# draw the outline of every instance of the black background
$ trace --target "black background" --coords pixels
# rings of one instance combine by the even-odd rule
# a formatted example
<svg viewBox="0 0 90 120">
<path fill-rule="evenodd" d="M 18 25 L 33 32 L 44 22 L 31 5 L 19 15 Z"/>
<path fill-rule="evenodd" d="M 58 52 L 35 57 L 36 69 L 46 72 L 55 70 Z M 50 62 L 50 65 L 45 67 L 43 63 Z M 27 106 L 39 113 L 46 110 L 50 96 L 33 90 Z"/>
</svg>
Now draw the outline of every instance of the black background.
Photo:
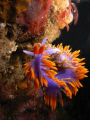
<svg viewBox="0 0 90 120">
<path fill-rule="evenodd" d="M 78 21 L 76 25 L 73 25 L 73 23 L 70 24 L 70 28 L 69 32 L 67 32 L 65 27 L 64 30 L 62 30 L 61 36 L 57 40 L 52 43 L 56 45 L 62 43 L 63 43 L 63 46 L 68 45 L 70 45 L 70 48 L 72 48 L 72 52 L 76 50 L 80 50 L 81 52 L 80 51 L 80 56 L 78 57 L 83 58 L 85 58 L 85 60 L 84 60 L 86 64 L 85 67 L 90 71 L 90 0 L 81 0 L 81 2 L 77 4 L 75 3 L 78 9 L 79 16 Z M 72 100 L 72 104 L 67 106 L 64 108 L 68 114 L 69 115 L 70 115 L 73 120 L 89 120 L 90 118 L 89 113 L 90 115 L 90 72 L 86 75 L 88 75 L 88 78 L 86 78 L 82 80 L 81 81 L 82 85 L 83 83 L 83 88 L 80 88 L 79 91 L 76 96 L 73 96 Z"/>
</svg>

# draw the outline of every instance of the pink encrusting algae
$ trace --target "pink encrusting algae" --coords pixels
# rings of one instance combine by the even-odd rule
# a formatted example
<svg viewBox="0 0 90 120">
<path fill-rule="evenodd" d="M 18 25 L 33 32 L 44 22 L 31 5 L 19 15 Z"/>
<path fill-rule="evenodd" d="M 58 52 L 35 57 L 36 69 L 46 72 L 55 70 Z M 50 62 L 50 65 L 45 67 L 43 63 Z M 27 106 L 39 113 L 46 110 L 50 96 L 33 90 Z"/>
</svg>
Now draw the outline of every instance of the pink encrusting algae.
<svg viewBox="0 0 90 120">
<path fill-rule="evenodd" d="M 88 76 L 85 74 L 89 71 L 82 65 L 86 64 L 83 62 L 81 62 L 85 59 L 83 58 L 80 59 L 78 58 L 80 51 L 77 51 L 71 52 L 71 49 L 69 49 L 69 46 L 65 46 L 64 49 L 61 43 L 58 47 L 48 47 L 44 45 L 43 41 L 42 43 L 43 43 L 39 49 L 37 45 L 34 46 L 34 48 L 33 52 L 31 52 L 24 50 L 24 52 L 30 55 L 32 55 L 36 57 L 36 59 L 34 59 L 30 62 L 25 64 L 26 72 L 26 74 L 29 80 L 34 79 L 36 88 L 38 89 L 39 87 L 39 80 L 41 84 L 45 89 L 44 90 L 44 97 L 45 103 L 51 106 L 52 110 L 56 108 L 57 95 L 59 96 L 61 104 L 63 105 L 63 101 L 61 91 L 63 91 L 66 95 L 68 97 L 71 99 L 72 98 L 72 94 L 76 95 L 78 88 L 82 87 L 82 83 L 81 85 L 80 80 Z M 45 50 L 45 46 L 47 49 L 48 50 Z M 45 43 L 45 38 L 44 41 Z"/>
</svg>

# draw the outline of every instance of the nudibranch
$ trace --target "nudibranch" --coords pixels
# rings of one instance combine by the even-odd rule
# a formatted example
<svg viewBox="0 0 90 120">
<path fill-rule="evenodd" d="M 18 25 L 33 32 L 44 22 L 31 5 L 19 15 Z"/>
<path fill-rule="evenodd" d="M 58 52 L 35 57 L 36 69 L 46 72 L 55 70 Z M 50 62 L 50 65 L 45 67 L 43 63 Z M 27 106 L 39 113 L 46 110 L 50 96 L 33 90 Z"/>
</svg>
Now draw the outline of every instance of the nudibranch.
<svg viewBox="0 0 90 120">
<path fill-rule="evenodd" d="M 39 80 L 44 90 L 44 99 L 45 103 L 51 106 L 51 107 L 53 111 L 56 107 L 57 99 L 57 95 L 59 96 L 61 104 L 63 105 L 63 101 L 61 91 L 63 91 L 66 95 L 68 97 L 71 99 L 72 98 L 72 94 L 76 95 L 78 88 L 83 87 L 83 86 L 80 82 L 80 80 L 88 76 L 86 74 L 88 71 L 83 65 L 86 63 L 82 62 L 84 59 L 84 58 L 79 59 L 78 57 L 80 52 L 79 50 L 77 51 L 71 52 L 71 48 L 70 50 L 68 45 L 63 48 L 62 44 L 58 45 L 57 47 L 53 46 L 49 46 L 44 44 L 46 40 L 46 38 L 45 37 L 42 43 L 40 49 L 37 44 L 34 47 L 33 52 L 28 52 L 30 51 L 23 50 L 23 52 L 30 55 L 35 56 L 35 59 L 31 60 L 31 62 L 25 64 L 26 71 L 25 75 L 26 74 L 29 80 L 34 80 L 34 83 L 37 89 L 39 88 Z"/>
</svg>

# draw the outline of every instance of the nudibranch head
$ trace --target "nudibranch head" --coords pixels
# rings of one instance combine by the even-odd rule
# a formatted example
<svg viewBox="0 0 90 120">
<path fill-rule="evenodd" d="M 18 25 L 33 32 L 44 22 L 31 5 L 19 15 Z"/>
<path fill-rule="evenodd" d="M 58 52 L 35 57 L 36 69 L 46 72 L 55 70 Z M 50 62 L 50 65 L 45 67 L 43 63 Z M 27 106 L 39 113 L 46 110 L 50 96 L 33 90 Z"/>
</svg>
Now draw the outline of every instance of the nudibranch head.
<svg viewBox="0 0 90 120">
<path fill-rule="evenodd" d="M 34 52 L 28 52 L 30 51 L 23 50 L 23 52 L 30 55 L 35 56 L 35 59 L 32 59 L 31 62 L 25 64 L 25 67 L 26 71 L 25 75 L 27 75 L 28 79 L 31 80 L 33 79 L 34 80 L 34 84 L 38 90 L 39 86 L 39 80 L 42 86 L 45 85 L 47 88 L 48 84 L 46 77 L 46 76 L 52 79 L 54 79 L 54 77 L 56 73 L 57 72 L 53 71 L 58 69 L 55 67 L 55 63 L 49 60 L 46 60 L 49 58 L 49 54 L 48 54 L 44 52 L 45 48 L 45 45 L 42 45 L 39 49 L 38 45 L 35 45 L 33 51 Z"/>
<path fill-rule="evenodd" d="M 51 78 L 47 78 L 48 83 L 48 87 L 45 89 L 44 93 L 44 97 L 45 103 L 51 106 L 52 110 L 55 109 L 56 105 L 57 95 L 59 95 L 60 101 L 63 106 L 63 101 L 61 91 L 63 91 L 66 95 L 68 97 L 71 99 L 72 98 L 72 94 L 76 95 L 76 94 L 78 90 L 78 88 L 82 87 L 82 85 L 79 81 L 79 80 L 84 78 L 88 76 L 86 75 L 85 75 L 88 71 L 83 65 L 86 63 L 82 62 L 84 59 L 83 57 L 82 59 L 76 58 L 80 55 L 79 54 L 80 51 L 71 52 L 71 49 L 69 49 L 69 46 L 65 46 L 64 49 L 61 43 L 60 45 L 56 47 L 58 48 L 51 48 L 52 50 L 53 51 L 57 49 L 57 52 L 53 52 L 50 58 L 51 61 L 54 61 L 55 65 L 56 63 L 57 70 L 57 74 L 55 76 L 56 79 L 57 77 L 59 82 L 56 81 L 52 81 Z M 49 51 L 48 49 L 47 51 Z M 61 86 L 60 84 L 61 82 Z M 59 83 L 59 86 L 58 84 Z"/>
</svg>

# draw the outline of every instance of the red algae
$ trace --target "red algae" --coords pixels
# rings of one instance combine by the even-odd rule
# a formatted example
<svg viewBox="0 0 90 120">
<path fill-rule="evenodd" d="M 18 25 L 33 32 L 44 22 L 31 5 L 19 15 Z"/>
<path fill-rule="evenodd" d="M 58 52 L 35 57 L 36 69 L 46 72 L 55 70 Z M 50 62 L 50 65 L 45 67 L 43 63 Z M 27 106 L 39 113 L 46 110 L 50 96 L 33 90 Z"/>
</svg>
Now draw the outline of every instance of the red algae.
<svg viewBox="0 0 90 120">
<path fill-rule="evenodd" d="M 46 0 L 48 1 L 42 0 L 32 0 L 30 4 L 26 10 L 21 12 L 20 11 L 17 19 L 17 21 L 19 24 L 26 25 L 28 28 L 29 33 L 30 31 L 30 35 L 34 36 L 32 35 L 37 35 L 41 33 L 41 34 L 44 33 L 46 26 L 46 22 L 48 17 L 48 13 L 51 5 L 52 5 L 52 0 Z"/>
</svg>

